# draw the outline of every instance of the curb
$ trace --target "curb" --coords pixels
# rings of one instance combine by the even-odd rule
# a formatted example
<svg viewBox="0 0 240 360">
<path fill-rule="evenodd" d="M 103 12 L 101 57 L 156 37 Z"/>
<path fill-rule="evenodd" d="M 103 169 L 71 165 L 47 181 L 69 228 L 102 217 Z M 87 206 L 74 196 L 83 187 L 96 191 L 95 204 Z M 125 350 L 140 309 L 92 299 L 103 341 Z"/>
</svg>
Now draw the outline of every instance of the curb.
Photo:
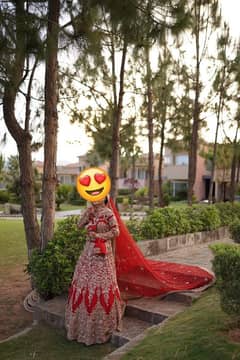
<svg viewBox="0 0 240 360">
<path fill-rule="evenodd" d="M 6 339 L 0 341 L 0 344 L 2 344 L 12 340 L 17 339 L 17 338 L 27 334 L 29 332 L 37 325 L 38 325 L 38 321 L 34 320 L 32 324 L 32 326 L 28 327 L 17 333 L 13 335 L 12 335 Z"/>
</svg>

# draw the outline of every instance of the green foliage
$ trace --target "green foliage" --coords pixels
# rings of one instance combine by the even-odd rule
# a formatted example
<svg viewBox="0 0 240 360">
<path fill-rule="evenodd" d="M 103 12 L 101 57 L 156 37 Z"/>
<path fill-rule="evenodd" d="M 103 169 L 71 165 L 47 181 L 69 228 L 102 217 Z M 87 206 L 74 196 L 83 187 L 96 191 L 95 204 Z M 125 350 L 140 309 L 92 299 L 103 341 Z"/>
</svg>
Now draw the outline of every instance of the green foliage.
<svg viewBox="0 0 240 360">
<path fill-rule="evenodd" d="M 130 233 L 133 235 L 134 239 L 134 240 L 138 241 L 143 239 L 142 234 L 142 221 L 137 218 L 133 217 L 126 221 L 126 225 Z"/>
<path fill-rule="evenodd" d="M 129 198 L 128 197 L 124 197 L 122 203 L 123 205 L 128 206 L 129 204 Z"/>
<path fill-rule="evenodd" d="M 221 222 L 222 227 L 223 226 L 226 226 L 232 223 L 235 219 L 240 218 L 240 204 L 238 203 L 225 202 L 223 203 L 216 203 L 215 206 L 218 209 Z"/>
<path fill-rule="evenodd" d="M 0 190 L 0 203 L 5 203 L 9 201 L 9 195 L 8 191 L 4 190 Z"/>
<path fill-rule="evenodd" d="M 230 224 L 229 229 L 231 236 L 231 237 L 236 243 L 240 243 L 240 219 L 236 219 Z"/>
<path fill-rule="evenodd" d="M 135 227 L 131 224 L 131 230 L 134 238 L 141 239 L 158 239 L 164 237 L 181 234 L 217 229 L 221 224 L 219 213 L 214 205 L 195 205 L 191 207 L 184 206 L 180 207 L 168 207 L 156 209 L 150 213 L 142 222 Z"/>
<path fill-rule="evenodd" d="M 121 188 L 123 189 L 119 189 L 118 192 L 119 196 L 124 196 L 132 194 L 131 193 L 131 189 L 129 188 Z"/>
<path fill-rule="evenodd" d="M 213 230 L 217 228 L 221 225 L 221 222 L 218 211 L 214 205 L 194 205 L 191 207 L 186 207 L 185 210 L 187 212 L 187 216 L 190 226 L 190 232 Z"/>
<path fill-rule="evenodd" d="M 55 199 L 57 206 L 58 211 L 60 209 L 60 205 L 68 200 L 69 194 L 70 194 L 72 190 L 72 186 L 70 185 L 65 184 L 61 184 L 57 186 L 56 193 L 56 201 Z"/>
<path fill-rule="evenodd" d="M 190 229 L 188 220 L 185 214 L 185 212 L 181 210 L 183 209 L 166 207 L 165 208 L 157 209 L 150 213 L 148 217 L 143 221 L 142 226 L 142 234 L 143 238 L 148 239 L 160 238 L 173 235 L 179 234 L 188 233 Z"/>
<path fill-rule="evenodd" d="M 6 178 L 7 188 L 10 194 L 11 200 L 9 201 L 19 203 L 21 202 L 21 189 L 20 178 L 19 157 L 17 156 L 10 156 L 8 160 L 7 165 Z"/>
<path fill-rule="evenodd" d="M 226 313 L 230 314 L 234 314 L 240 316 L 240 255 L 240 246 L 236 244 L 215 244 L 210 246 L 210 247 L 214 254 L 213 266 L 213 270 L 216 276 L 217 282 L 217 288 L 220 294 L 221 307 Z"/>
<path fill-rule="evenodd" d="M 142 187 L 144 188 L 139 188 L 135 193 L 135 195 L 137 198 L 146 197 L 148 193 L 148 191 L 147 187 Z"/>
<path fill-rule="evenodd" d="M 75 205 L 80 205 L 78 206 L 86 205 L 86 201 L 82 198 L 80 196 L 77 190 L 76 186 L 72 186 L 72 190 L 69 192 L 69 196 L 68 199 L 70 204 Z"/>
<path fill-rule="evenodd" d="M 76 262 L 83 248 L 85 241 L 85 231 L 77 229 L 76 223 L 77 219 L 76 216 L 71 216 L 59 222 L 53 238 L 48 244 L 43 254 L 36 250 L 33 253 L 27 267 L 27 272 L 32 275 L 33 281 L 38 291 L 43 298 L 48 299 L 54 296 L 67 292 L 73 273 Z"/>
</svg>

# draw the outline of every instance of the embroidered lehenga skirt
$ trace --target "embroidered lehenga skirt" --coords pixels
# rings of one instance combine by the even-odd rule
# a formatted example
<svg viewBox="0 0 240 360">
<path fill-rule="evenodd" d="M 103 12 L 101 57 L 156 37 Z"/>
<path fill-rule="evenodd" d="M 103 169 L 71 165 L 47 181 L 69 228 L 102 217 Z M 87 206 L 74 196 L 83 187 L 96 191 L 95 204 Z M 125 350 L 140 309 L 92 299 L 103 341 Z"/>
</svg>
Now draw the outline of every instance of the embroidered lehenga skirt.
<svg viewBox="0 0 240 360">
<path fill-rule="evenodd" d="M 103 256 L 93 255 L 94 249 L 94 242 L 87 241 L 85 248 L 77 263 L 69 293 L 68 302 L 66 306 L 65 321 L 67 332 L 67 338 L 70 340 L 76 340 L 87 345 L 99 343 L 103 343 L 109 340 L 113 332 L 120 329 L 122 315 L 123 309 L 123 305 L 117 283 L 116 276 L 115 264 L 112 250 L 111 241 L 106 242 L 107 253 Z"/>
</svg>

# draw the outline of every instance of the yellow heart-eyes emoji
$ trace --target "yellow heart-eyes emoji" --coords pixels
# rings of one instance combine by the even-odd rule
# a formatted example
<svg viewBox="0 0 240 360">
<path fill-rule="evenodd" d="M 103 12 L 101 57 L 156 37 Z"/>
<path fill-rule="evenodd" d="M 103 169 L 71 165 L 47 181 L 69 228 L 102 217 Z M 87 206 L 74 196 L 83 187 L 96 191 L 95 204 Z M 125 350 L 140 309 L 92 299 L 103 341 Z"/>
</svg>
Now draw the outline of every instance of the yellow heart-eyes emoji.
<svg viewBox="0 0 240 360">
<path fill-rule="evenodd" d="M 110 190 L 111 186 L 111 181 L 109 176 L 104 169 L 93 167 L 82 171 L 77 178 L 77 189 L 81 197 L 91 202 L 99 201 L 103 200 L 108 194 Z"/>
</svg>

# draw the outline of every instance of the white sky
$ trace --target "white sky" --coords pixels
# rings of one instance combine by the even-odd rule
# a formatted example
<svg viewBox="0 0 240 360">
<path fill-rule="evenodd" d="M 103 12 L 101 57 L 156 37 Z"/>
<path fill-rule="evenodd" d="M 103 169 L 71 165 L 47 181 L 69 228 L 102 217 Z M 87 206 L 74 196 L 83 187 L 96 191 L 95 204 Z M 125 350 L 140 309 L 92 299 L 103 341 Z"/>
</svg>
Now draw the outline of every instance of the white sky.
<svg viewBox="0 0 240 360">
<path fill-rule="evenodd" d="M 76 124 L 70 124 L 68 118 L 59 110 L 59 124 L 58 141 L 57 164 L 70 163 L 77 162 L 77 157 L 87 152 L 90 148 L 89 141 L 86 136 L 82 127 Z M 240 34 L 239 18 L 240 8 L 240 0 L 219 0 L 222 4 L 222 15 L 225 20 L 229 23 L 230 29 L 234 37 L 239 38 Z M 14 141 L 8 133 L 7 145 L 3 147 L 0 147 L 0 151 L 6 159 L 11 155 L 17 154 L 17 149 Z M 33 159 L 39 160 L 43 160 L 43 148 L 37 153 L 33 154 Z M 1 121 L 1 135 L 6 129 L 3 121 Z M 148 144 L 146 139 L 143 145 L 143 150 L 147 151 Z M 213 133 L 214 127 L 213 123 L 213 127 L 209 133 L 209 140 L 214 140 L 211 138 L 211 133 Z"/>
</svg>

